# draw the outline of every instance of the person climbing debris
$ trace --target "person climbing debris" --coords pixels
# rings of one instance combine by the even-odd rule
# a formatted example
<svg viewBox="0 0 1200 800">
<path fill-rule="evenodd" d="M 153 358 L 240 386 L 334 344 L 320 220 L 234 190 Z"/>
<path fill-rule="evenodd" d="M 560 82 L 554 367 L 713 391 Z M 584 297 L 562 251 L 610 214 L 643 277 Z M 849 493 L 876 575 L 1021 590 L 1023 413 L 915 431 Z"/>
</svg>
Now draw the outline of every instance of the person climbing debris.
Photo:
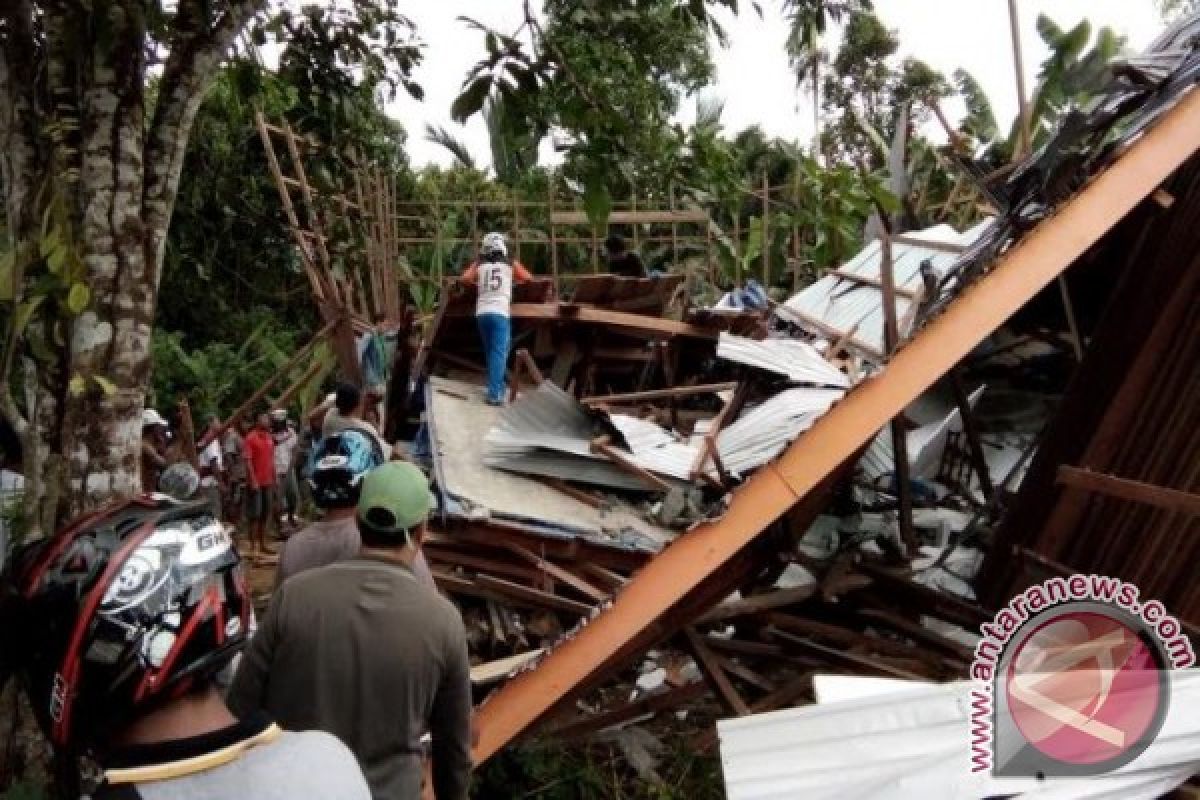
<svg viewBox="0 0 1200 800">
<path fill-rule="evenodd" d="M 504 405 L 505 374 L 511 337 L 510 309 L 514 284 L 532 280 L 532 274 L 516 259 L 510 261 L 503 233 L 491 232 L 484 236 L 481 243 L 479 261 L 469 266 L 461 278 L 463 283 L 477 286 L 476 319 L 485 355 L 487 378 L 486 401 L 492 405 Z"/>
<path fill-rule="evenodd" d="M 285 733 L 262 712 L 237 718 L 222 699 L 215 680 L 245 644 L 253 612 L 247 582 L 234 547 L 219 522 L 203 504 L 181 505 L 162 495 L 128 501 L 19 550 L 0 582 L 0 689 L 12 673 L 27 695 L 42 730 L 61 759 L 77 775 L 76 758 L 87 755 L 100 764 L 103 780 L 93 800 L 183 800 L 205 796 L 265 800 L 282 797 L 361 800 L 371 797 L 361 770 L 348 748 L 327 732 Z"/>
<path fill-rule="evenodd" d="M 422 775 L 422 736 L 427 730 L 432 738 L 433 786 L 437 800 L 465 800 L 471 767 L 471 695 L 465 627 L 455 605 L 416 578 L 412 565 L 421 549 L 433 500 L 426 476 L 412 464 L 391 461 L 369 472 L 362 482 L 356 517 L 363 547 L 358 557 L 303 572 L 283 582 L 236 673 L 228 698 L 235 713 L 246 716 L 265 709 L 286 727 L 322 729 L 336 735 L 357 754 L 376 800 L 420 797 Z"/>
</svg>

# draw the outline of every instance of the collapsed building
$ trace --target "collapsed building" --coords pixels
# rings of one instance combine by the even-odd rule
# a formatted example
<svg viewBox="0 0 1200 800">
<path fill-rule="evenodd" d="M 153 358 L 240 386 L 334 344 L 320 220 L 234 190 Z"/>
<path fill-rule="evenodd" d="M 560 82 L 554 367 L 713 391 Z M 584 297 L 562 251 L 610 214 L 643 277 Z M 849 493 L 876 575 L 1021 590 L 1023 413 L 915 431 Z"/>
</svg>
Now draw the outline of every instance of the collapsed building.
<svg viewBox="0 0 1200 800">
<path fill-rule="evenodd" d="M 1047 577 L 1084 572 L 1120 576 L 1166 604 L 1196 641 L 1200 596 L 1191 566 L 1200 554 L 1198 284 L 1200 280 L 1200 104 L 1196 22 L 1171 29 L 1143 55 L 1115 64 L 1111 83 L 1089 108 L 1071 112 L 1039 152 L 982 186 L 993 215 L 967 231 L 946 227 L 886 234 L 791 298 L 762 308 L 692 308 L 684 274 L 653 278 L 579 277 L 567 292 L 546 277 L 517 287 L 511 310 L 514 348 L 507 407 L 486 405 L 471 291 L 444 286 L 436 313 L 420 328 L 381 271 L 401 245 L 387 232 L 387 192 L 359 194 L 357 207 L 374 235 L 367 281 L 334 274 L 313 214 L 304 229 L 289 197 L 299 189 L 312 202 L 303 176 L 285 178 L 270 147 L 271 136 L 284 133 L 296 158 L 291 130 L 259 122 L 300 249 L 340 359 L 353 358 L 352 337 L 380 313 L 415 344 L 398 352 L 390 376 L 391 409 L 418 424 L 410 455 L 429 470 L 440 508 L 425 548 L 439 586 L 459 603 L 467 623 L 479 700 L 479 762 L 530 731 L 567 738 L 602 735 L 698 707 L 711 717 L 744 717 L 812 701 L 816 677 L 833 674 L 940 683 L 966 678 L 980 627 L 1014 593 Z M 774 796 L 726 759 L 732 797 Z M 717 732 L 706 724 L 693 744 L 711 749 Z M 1162 767 L 1185 779 L 1194 770 L 1187 760 Z M 645 751 L 644 740 L 616 736 L 621 747 Z"/>
</svg>

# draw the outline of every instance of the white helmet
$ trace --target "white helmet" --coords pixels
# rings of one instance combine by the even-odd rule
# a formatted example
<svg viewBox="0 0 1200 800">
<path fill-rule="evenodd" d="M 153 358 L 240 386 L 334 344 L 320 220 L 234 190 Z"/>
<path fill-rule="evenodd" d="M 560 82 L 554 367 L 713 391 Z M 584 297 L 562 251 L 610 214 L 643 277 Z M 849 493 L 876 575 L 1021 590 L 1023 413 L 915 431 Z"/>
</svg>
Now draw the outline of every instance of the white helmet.
<svg viewBox="0 0 1200 800">
<path fill-rule="evenodd" d="M 154 408 L 145 408 L 142 414 L 142 427 L 169 427 L 168 423 Z"/>
<path fill-rule="evenodd" d="M 498 232 L 489 232 L 483 237 L 480 248 L 482 256 L 501 257 L 507 257 L 507 248 L 503 234 Z"/>
</svg>

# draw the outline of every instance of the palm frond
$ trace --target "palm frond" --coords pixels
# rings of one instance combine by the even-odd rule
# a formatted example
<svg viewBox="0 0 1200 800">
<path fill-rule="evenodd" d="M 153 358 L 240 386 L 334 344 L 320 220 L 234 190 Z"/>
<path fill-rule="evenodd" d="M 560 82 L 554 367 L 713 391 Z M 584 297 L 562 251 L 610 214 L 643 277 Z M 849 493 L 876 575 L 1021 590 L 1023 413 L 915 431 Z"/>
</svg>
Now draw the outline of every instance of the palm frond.
<svg viewBox="0 0 1200 800">
<path fill-rule="evenodd" d="M 472 169 L 477 168 L 476 162 L 464 142 L 459 139 L 442 127 L 427 124 L 425 139 L 444 148 L 449 151 L 462 166 Z"/>
</svg>

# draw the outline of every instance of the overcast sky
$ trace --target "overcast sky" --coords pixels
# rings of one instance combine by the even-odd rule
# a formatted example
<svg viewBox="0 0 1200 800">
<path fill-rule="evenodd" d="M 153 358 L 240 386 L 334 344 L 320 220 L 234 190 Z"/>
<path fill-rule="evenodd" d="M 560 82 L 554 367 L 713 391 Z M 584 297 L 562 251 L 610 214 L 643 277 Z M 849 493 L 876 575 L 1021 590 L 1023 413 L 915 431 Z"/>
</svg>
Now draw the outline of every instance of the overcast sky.
<svg viewBox="0 0 1200 800">
<path fill-rule="evenodd" d="M 482 37 L 455 19 L 466 15 L 503 30 L 514 30 L 522 18 L 522 0 L 419 0 L 405 9 L 427 44 L 423 63 L 414 75 L 427 94 L 422 103 L 402 95 L 388 110 L 403 122 L 409 134 L 409 152 L 414 166 L 453 161 L 448 151 L 424 140 L 426 123 L 445 127 L 466 143 L 480 164 L 490 163 L 486 129 L 478 116 L 462 127 L 450 121 L 449 108 L 468 70 L 484 53 Z M 963 66 L 982 83 L 1003 126 L 1015 116 L 1017 103 L 1006 0 L 875 0 L 877 13 L 900 37 L 899 57 L 916 56 L 948 75 Z M 756 123 L 772 136 L 807 141 L 812 137 L 811 102 L 797 93 L 784 50 L 786 29 L 779 12 L 779 0 L 763 0 L 764 18 L 749 10 L 749 1 L 738 18 L 727 15 L 723 20 L 731 42 L 727 49 L 713 49 L 718 78 L 705 92 L 725 102 L 724 125 L 731 133 Z M 1066 29 L 1086 16 L 1095 26 L 1108 25 L 1127 38 L 1131 49 L 1142 49 L 1163 26 L 1152 0 L 1018 0 L 1029 85 L 1046 53 L 1035 30 L 1035 18 L 1044 12 Z M 684 100 L 684 121 L 694 114 L 695 98 Z"/>
</svg>

